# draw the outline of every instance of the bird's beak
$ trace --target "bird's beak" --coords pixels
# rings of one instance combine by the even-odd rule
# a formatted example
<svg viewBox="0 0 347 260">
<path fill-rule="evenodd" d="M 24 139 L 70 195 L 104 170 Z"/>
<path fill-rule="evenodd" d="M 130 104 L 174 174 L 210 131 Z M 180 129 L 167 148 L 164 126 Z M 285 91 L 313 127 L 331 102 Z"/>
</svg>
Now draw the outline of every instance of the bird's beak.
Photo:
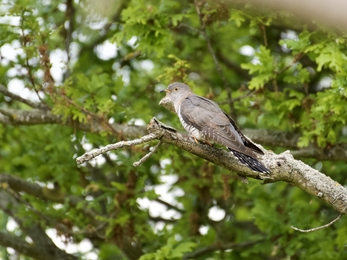
<svg viewBox="0 0 347 260">
<path fill-rule="evenodd" d="M 160 92 L 160 93 L 164 93 L 165 92 L 167 94 L 171 92 L 170 90 L 166 89 L 161 91 Z"/>
</svg>

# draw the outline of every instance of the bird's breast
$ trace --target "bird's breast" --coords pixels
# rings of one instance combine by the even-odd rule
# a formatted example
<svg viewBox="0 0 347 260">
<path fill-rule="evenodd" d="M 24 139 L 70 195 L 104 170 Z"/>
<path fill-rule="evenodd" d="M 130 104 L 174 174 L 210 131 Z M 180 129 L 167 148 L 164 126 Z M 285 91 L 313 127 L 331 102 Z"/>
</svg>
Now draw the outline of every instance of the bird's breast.
<svg viewBox="0 0 347 260">
<path fill-rule="evenodd" d="M 191 124 L 190 124 L 184 120 L 181 114 L 180 108 L 179 106 L 177 113 L 177 114 L 182 125 L 187 132 L 193 137 L 199 140 L 203 141 L 204 139 L 204 138 L 199 130 Z"/>
</svg>

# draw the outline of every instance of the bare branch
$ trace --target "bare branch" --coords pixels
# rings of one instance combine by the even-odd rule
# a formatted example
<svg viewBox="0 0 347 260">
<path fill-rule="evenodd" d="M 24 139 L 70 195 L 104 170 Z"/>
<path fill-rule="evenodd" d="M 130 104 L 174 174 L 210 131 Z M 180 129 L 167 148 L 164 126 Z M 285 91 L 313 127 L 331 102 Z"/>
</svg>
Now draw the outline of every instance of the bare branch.
<svg viewBox="0 0 347 260">
<path fill-rule="evenodd" d="M 176 219 L 172 219 L 171 217 L 171 219 L 167 219 L 160 217 L 155 217 L 149 216 L 149 219 L 154 222 L 158 222 L 171 223 L 176 223 L 177 221 Z"/>
<path fill-rule="evenodd" d="M 270 176 L 263 175 L 253 171 L 239 162 L 228 151 L 220 149 L 204 144 L 197 144 L 192 140 L 181 135 L 180 133 L 162 128 L 159 121 L 153 118 L 148 127 L 149 132 L 163 131 L 161 142 L 172 144 L 200 157 L 218 165 L 230 171 L 246 177 L 262 179 L 267 183 L 281 181 L 287 182 L 323 200 L 332 206 L 338 211 L 343 214 L 347 213 L 347 190 L 341 185 L 327 176 L 305 164 L 301 161 L 295 160 L 291 154 L 287 151 L 281 154 L 277 155 L 270 151 L 264 151 L 265 155 L 258 159 L 272 172 Z"/>
<path fill-rule="evenodd" d="M 64 120 L 62 116 L 53 114 L 49 111 L 41 110 L 37 109 L 27 110 L 5 109 L 0 109 L 0 123 L 7 125 L 27 125 L 50 124 L 58 124 L 67 126 L 71 126 L 75 128 L 83 131 L 92 132 L 105 132 L 110 133 L 110 129 L 106 125 L 102 124 L 97 120 L 93 118 L 86 123 L 81 123 L 77 121 L 70 118 Z M 123 137 L 130 138 L 141 136 L 146 134 L 146 128 L 142 126 L 131 125 L 125 124 L 112 124 L 113 128 L 117 129 L 117 133 L 121 133 Z"/>
<path fill-rule="evenodd" d="M 153 118 L 147 128 L 150 134 L 142 138 L 127 142 L 123 141 L 118 143 L 107 146 L 92 153 L 84 155 L 76 160 L 79 164 L 111 149 L 118 149 L 125 146 L 131 146 L 136 145 L 156 139 L 162 142 L 174 145 L 224 168 L 241 176 L 264 180 L 265 183 L 284 181 L 289 183 L 313 195 L 318 197 L 334 207 L 339 213 L 347 214 L 347 190 L 341 185 L 327 176 L 305 164 L 301 161 L 295 160 L 288 150 L 284 153 L 277 155 L 270 151 L 264 151 L 262 158 L 258 158 L 271 172 L 271 176 L 252 171 L 246 166 L 242 164 L 233 156 L 227 151 L 205 144 L 198 144 L 189 138 L 183 136 L 174 129 L 163 124 L 155 118 Z"/>
<path fill-rule="evenodd" d="M 1 116 L 0 114 L 0 123 L 6 124 L 17 125 L 27 125 L 48 124 L 54 124 L 62 122 L 62 118 L 60 116 L 54 115 L 48 111 L 36 109 L 28 110 L 5 109 L 1 108 L 0 113 L 7 116 L 8 117 Z"/>
<path fill-rule="evenodd" d="M 159 198 L 158 198 L 154 200 L 164 205 L 169 209 L 172 209 L 182 214 L 186 213 L 185 212 L 185 210 L 178 208 L 178 207 L 171 204 Z"/>
<path fill-rule="evenodd" d="M 129 147 L 148 142 L 155 139 L 159 139 L 160 135 L 157 133 L 153 133 L 131 141 L 122 141 L 114 144 L 110 144 L 100 149 L 95 150 L 91 152 L 86 153 L 76 159 L 77 164 L 81 164 L 86 161 L 88 161 L 94 158 L 99 155 L 107 152 L 112 150 L 116 150 L 123 147 Z"/>
<path fill-rule="evenodd" d="M 297 228 L 293 226 L 291 226 L 291 228 L 297 231 L 299 231 L 305 233 L 313 232 L 330 226 L 336 222 L 342 217 L 342 213 L 340 213 L 339 216 L 327 224 L 322 226 L 310 229 L 305 230 Z"/>
<path fill-rule="evenodd" d="M 160 140 L 159 143 L 148 153 L 142 158 L 138 161 L 133 163 L 133 166 L 136 167 L 137 167 L 145 162 L 152 154 L 156 152 L 157 148 L 158 149 L 162 142 Z"/>
</svg>

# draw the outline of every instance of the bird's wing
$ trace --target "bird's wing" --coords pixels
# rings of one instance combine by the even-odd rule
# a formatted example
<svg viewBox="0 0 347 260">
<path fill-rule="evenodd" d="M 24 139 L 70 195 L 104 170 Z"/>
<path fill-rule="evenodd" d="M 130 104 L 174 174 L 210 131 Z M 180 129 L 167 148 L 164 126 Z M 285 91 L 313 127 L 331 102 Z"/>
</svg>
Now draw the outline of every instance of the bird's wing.
<svg viewBox="0 0 347 260">
<path fill-rule="evenodd" d="M 219 144 L 227 146 L 228 148 L 250 156 L 254 156 L 253 151 L 244 145 L 243 139 L 244 137 L 232 123 L 236 123 L 230 121 L 230 117 L 225 114 L 216 103 L 208 99 L 195 95 L 190 95 L 182 101 L 180 110 L 182 118 L 188 125 L 192 125 L 201 132 L 201 133 L 206 140 L 211 140 Z"/>
</svg>

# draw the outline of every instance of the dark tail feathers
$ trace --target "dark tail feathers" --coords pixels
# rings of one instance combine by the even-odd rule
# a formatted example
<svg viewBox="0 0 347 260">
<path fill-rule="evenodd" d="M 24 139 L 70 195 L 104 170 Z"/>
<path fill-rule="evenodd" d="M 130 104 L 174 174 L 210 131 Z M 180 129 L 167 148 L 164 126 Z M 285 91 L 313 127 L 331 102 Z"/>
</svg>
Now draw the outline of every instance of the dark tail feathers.
<svg viewBox="0 0 347 260">
<path fill-rule="evenodd" d="M 262 164 L 257 160 L 254 158 L 239 152 L 229 149 L 234 156 L 239 159 L 239 161 L 247 166 L 251 169 L 257 172 L 263 173 L 270 174 L 270 171 Z"/>
</svg>

